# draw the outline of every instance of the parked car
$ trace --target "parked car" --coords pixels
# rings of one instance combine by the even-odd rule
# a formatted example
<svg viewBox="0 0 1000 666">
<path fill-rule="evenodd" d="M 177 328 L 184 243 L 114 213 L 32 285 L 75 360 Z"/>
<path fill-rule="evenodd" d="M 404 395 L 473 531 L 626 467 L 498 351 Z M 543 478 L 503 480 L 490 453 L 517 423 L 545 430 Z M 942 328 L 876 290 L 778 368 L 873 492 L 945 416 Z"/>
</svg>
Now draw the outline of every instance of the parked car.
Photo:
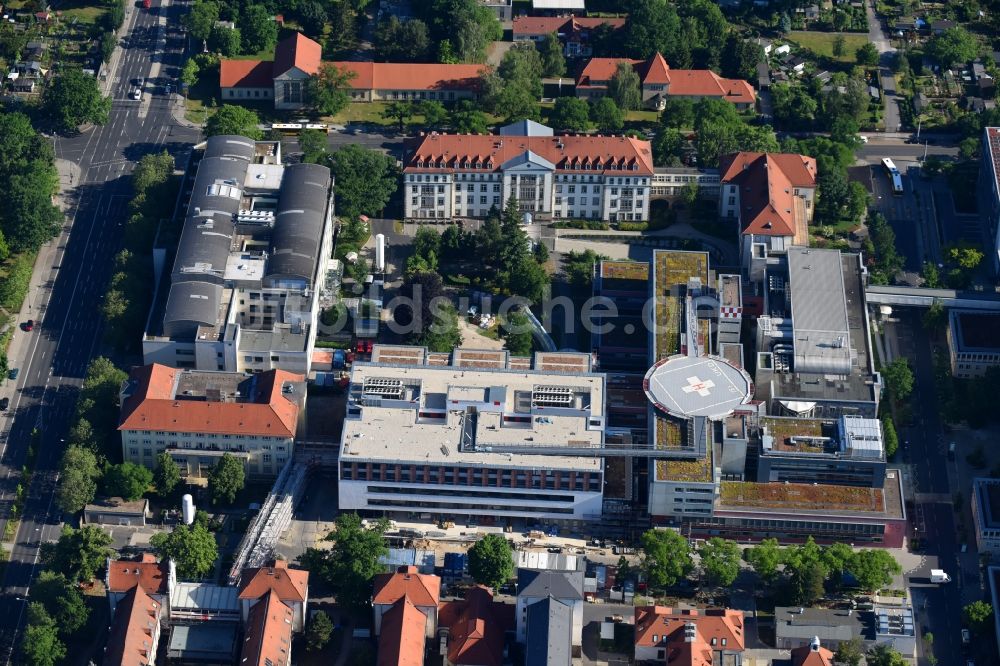
<svg viewBox="0 0 1000 666">
<path fill-rule="evenodd" d="M 971 642 L 971 637 L 969 629 L 963 628 L 961 631 L 961 640 L 963 646 L 968 646 Z"/>
<path fill-rule="evenodd" d="M 28 332 L 32 331 L 34 327 L 35 324 L 33 319 L 28 319 L 24 324 L 24 330 Z"/>
<path fill-rule="evenodd" d="M 15 381 L 19 374 L 19 369 L 17 368 L 13 368 L 9 370 L 8 374 L 8 378 Z"/>
<path fill-rule="evenodd" d="M 9 405 L 9 398 L 7 397 L 3 397 L 0 401 L 0 411 L 5 411 L 8 409 Z"/>
</svg>

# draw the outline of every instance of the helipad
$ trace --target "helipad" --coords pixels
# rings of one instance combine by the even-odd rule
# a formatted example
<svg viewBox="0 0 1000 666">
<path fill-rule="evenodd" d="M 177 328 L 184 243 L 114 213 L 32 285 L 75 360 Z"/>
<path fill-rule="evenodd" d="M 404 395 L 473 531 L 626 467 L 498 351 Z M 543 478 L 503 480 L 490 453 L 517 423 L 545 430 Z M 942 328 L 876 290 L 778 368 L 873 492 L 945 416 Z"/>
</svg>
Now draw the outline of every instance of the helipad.
<svg viewBox="0 0 1000 666">
<path fill-rule="evenodd" d="M 676 355 L 663 360 L 648 371 L 644 379 L 644 389 L 649 400 L 658 408 L 670 414 L 682 417 L 702 416 L 714 419 L 720 419 L 730 414 L 733 410 L 749 401 L 752 395 L 753 385 L 747 373 L 722 358 L 714 356 L 692 357 Z"/>
</svg>

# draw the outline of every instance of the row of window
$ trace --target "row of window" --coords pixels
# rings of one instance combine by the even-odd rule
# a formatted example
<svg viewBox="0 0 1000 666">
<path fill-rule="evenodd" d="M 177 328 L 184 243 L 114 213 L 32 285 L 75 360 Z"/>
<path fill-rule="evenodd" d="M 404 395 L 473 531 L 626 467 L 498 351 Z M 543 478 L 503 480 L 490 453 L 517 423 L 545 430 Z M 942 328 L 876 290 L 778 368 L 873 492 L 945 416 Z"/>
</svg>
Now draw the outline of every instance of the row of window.
<svg viewBox="0 0 1000 666">
<path fill-rule="evenodd" d="M 232 88 L 228 90 L 228 97 L 231 98 L 271 98 L 271 90 L 267 89 L 253 89 L 251 94 L 251 90 L 245 90 L 239 88 L 233 89 Z"/>
<path fill-rule="evenodd" d="M 555 490 L 601 491 L 602 479 L 600 474 L 581 472 L 565 472 L 548 470 L 544 476 L 536 471 L 519 470 L 515 471 L 486 468 L 470 468 L 432 467 L 355 462 L 341 462 L 341 476 L 342 480 L 389 481 L 450 485 L 546 489 Z"/>
</svg>

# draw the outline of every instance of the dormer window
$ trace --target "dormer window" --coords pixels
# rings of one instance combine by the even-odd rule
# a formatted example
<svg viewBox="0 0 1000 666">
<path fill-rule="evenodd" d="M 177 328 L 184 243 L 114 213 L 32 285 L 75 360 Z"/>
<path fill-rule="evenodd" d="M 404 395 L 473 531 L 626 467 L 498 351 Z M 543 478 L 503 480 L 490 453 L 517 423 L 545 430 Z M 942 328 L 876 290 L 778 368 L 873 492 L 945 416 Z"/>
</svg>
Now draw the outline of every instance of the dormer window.
<svg viewBox="0 0 1000 666">
<path fill-rule="evenodd" d="M 491 161 L 489 162 L 487 162 L 486 167 L 488 169 L 493 169 L 494 167 L 493 162 Z"/>
<path fill-rule="evenodd" d="M 715 647 L 717 643 L 717 639 L 714 637 L 712 637 L 710 642 L 711 646 Z"/>
<path fill-rule="evenodd" d="M 480 161 L 476 161 L 474 165 L 474 168 L 478 169 L 482 168 L 482 164 Z"/>
</svg>

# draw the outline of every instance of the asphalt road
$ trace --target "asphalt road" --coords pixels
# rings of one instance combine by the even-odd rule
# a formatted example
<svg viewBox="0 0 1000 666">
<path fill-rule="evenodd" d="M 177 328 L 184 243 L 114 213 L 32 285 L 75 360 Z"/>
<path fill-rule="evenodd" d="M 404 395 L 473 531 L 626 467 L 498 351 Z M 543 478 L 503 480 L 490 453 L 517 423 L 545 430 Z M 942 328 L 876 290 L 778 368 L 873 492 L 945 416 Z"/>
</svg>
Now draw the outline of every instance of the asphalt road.
<svg viewBox="0 0 1000 666">
<path fill-rule="evenodd" d="M 872 167 L 872 180 L 874 203 L 877 210 L 883 214 L 895 231 L 897 249 L 905 258 L 905 270 L 919 273 L 925 260 L 939 262 L 941 257 L 941 244 L 929 181 L 921 179 L 915 162 L 896 157 L 893 161 L 902 174 L 903 193 L 899 195 L 893 193 L 890 180 L 884 168 L 880 165 Z"/>
<path fill-rule="evenodd" d="M 181 156 L 201 133 L 175 124 L 162 83 L 177 74 L 183 43 L 181 35 L 158 28 L 158 13 L 131 7 L 126 20 L 128 44 L 113 61 L 111 93 L 114 101 L 108 124 L 55 140 L 56 155 L 79 164 L 81 177 L 66 194 L 71 204 L 64 233 L 43 251 L 36 269 L 45 273 L 41 289 L 28 295 L 37 325 L 32 333 L 18 331 L 17 335 L 31 336 L 21 357 L 10 361 L 21 368 L 10 410 L 4 415 L 0 437 L 0 511 L 4 523 L 10 515 L 11 500 L 32 441 L 37 455 L 36 470 L 29 485 L 24 514 L 4 576 L 0 608 L 0 657 L 9 663 L 18 632 L 23 628 L 26 597 L 38 563 L 39 543 L 57 539 L 62 518 L 54 511 L 52 501 L 64 440 L 74 412 L 76 397 L 89 361 L 98 352 L 101 330 L 99 310 L 111 269 L 112 258 L 120 248 L 120 228 L 125 218 L 130 192 L 127 177 L 140 156 L 166 149 Z M 176 26 L 183 4 L 159 8 L 168 22 Z M 138 78 L 146 79 L 142 102 L 128 98 Z"/>
</svg>

